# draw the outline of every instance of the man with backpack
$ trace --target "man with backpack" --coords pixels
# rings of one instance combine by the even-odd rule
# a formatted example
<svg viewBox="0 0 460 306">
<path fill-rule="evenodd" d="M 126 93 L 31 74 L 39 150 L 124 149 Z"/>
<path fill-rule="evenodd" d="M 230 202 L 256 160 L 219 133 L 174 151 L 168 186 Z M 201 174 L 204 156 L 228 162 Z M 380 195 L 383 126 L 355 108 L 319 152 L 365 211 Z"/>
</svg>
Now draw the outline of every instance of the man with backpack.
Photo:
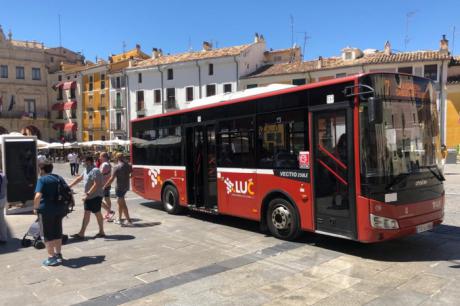
<svg viewBox="0 0 460 306">
<path fill-rule="evenodd" d="M 52 174 L 53 164 L 47 160 L 45 160 L 39 163 L 40 178 L 38 180 L 36 185 L 34 201 L 34 213 L 38 214 L 40 225 L 48 254 L 48 258 L 42 262 L 44 266 L 55 266 L 61 263 L 63 259 L 61 251 L 62 241 L 62 220 L 66 213 L 67 208 L 61 200 L 60 194 L 61 190 L 65 189 L 69 190 L 67 185 L 62 177 Z"/>
</svg>

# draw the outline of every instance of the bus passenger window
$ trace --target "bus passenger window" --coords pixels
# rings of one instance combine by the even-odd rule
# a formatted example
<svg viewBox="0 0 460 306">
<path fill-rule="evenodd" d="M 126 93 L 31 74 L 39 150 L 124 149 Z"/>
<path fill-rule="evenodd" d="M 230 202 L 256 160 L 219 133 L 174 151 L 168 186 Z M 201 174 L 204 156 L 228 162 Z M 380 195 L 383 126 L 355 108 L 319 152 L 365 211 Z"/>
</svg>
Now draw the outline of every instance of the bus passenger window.
<svg viewBox="0 0 460 306">
<path fill-rule="evenodd" d="M 257 145 L 259 161 L 258 162 L 258 167 L 263 168 L 273 168 L 298 169 L 298 157 L 299 151 L 306 150 L 307 146 L 306 119 L 306 112 L 299 110 L 281 113 L 274 113 L 258 116 L 258 132 Z"/>
<path fill-rule="evenodd" d="M 254 167 L 254 156 L 255 152 L 254 147 L 254 121 L 252 117 L 248 118 L 242 118 L 231 120 L 221 121 L 219 124 L 217 142 L 218 166 L 229 167 Z"/>
</svg>

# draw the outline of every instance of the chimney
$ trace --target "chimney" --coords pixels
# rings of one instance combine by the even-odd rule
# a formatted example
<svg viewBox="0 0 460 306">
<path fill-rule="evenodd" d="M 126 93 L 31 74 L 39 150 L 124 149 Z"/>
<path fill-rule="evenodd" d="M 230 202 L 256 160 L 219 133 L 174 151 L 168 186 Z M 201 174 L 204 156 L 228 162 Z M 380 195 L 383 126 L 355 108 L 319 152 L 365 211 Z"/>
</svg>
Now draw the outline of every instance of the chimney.
<svg viewBox="0 0 460 306">
<path fill-rule="evenodd" d="M 384 46 L 384 54 L 387 55 L 391 55 L 391 45 L 389 41 L 386 41 L 385 45 Z"/>
<path fill-rule="evenodd" d="M 156 48 L 152 48 L 152 57 L 153 59 L 157 59 L 160 55 L 159 54 L 159 50 Z"/>
<path fill-rule="evenodd" d="M 323 66 L 323 60 L 322 56 L 319 56 L 318 58 L 317 69 L 321 69 Z"/>
<path fill-rule="evenodd" d="M 203 45 L 203 51 L 208 51 L 212 50 L 212 44 L 206 41 L 203 41 L 202 47 Z"/>
<path fill-rule="evenodd" d="M 444 34 L 443 33 L 442 38 L 440 41 L 440 53 L 444 54 L 448 54 L 449 53 L 448 44 L 448 40 L 446 39 L 446 35 Z"/>
<path fill-rule="evenodd" d="M 139 51 L 141 48 L 140 44 L 136 44 L 136 49 Z"/>
<path fill-rule="evenodd" d="M 260 42 L 260 38 L 258 33 L 256 31 L 254 39 L 254 43 L 259 43 Z"/>
</svg>

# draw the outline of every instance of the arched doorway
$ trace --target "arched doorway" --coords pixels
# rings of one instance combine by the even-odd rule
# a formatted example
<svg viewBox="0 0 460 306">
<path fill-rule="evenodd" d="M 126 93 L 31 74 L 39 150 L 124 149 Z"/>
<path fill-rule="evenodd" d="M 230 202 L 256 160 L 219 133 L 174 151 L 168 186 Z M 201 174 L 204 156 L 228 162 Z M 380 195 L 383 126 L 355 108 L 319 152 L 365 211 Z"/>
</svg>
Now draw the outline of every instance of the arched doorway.
<svg viewBox="0 0 460 306">
<path fill-rule="evenodd" d="M 32 125 L 29 125 L 21 130 L 21 133 L 26 136 L 35 136 L 39 139 L 41 139 L 41 134 L 40 130 L 36 127 Z"/>
<path fill-rule="evenodd" d="M 7 129 L 2 126 L 0 126 L 0 135 L 3 134 L 8 134 L 9 133 Z"/>
</svg>

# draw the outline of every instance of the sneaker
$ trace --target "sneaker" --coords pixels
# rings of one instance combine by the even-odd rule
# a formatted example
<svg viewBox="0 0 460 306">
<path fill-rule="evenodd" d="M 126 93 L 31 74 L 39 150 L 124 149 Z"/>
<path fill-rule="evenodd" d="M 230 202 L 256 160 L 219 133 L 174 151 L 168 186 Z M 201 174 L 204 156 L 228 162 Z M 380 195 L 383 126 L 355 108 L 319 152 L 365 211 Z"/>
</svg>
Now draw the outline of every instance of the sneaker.
<svg viewBox="0 0 460 306">
<path fill-rule="evenodd" d="M 115 219 L 113 222 L 114 224 L 121 225 L 123 224 L 123 221 L 120 219 Z"/>
<path fill-rule="evenodd" d="M 48 258 L 44 261 L 42 262 L 43 266 L 55 266 L 59 264 L 59 263 L 56 257 L 53 256 Z"/>
<path fill-rule="evenodd" d="M 61 253 L 57 253 L 59 254 L 55 254 L 54 257 L 55 257 L 58 264 L 61 264 L 63 262 L 63 258 Z"/>
<path fill-rule="evenodd" d="M 127 221 L 123 224 L 121 224 L 125 227 L 132 227 L 133 225 L 134 224 L 130 221 Z"/>
</svg>

